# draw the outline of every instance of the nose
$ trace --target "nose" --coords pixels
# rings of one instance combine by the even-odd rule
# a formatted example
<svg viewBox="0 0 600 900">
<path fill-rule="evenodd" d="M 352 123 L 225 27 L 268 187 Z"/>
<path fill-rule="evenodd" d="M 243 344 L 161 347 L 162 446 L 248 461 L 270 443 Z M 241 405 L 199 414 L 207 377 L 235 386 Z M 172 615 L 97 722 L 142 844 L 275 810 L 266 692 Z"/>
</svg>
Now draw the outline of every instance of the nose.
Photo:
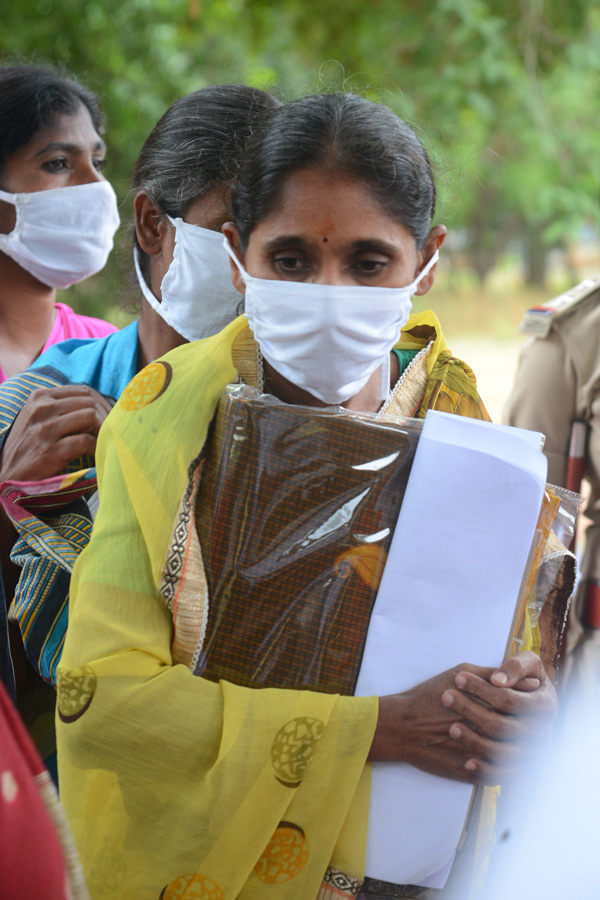
<svg viewBox="0 0 600 900">
<path fill-rule="evenodd" d="M 316 272 L 312 283 L 327 285 L 341 286 L 354 284 L 354 282 L 350 273 L 344 269 L 339 260 L 335 259 L 323 261 Z"/>
<path fill-rule="evenodd" d="M 98 169 L 94 163 L 94 159 L 81 160 L 74 170 L 71 182 L 72 185 L 79 185 L 105 181 L 106 179 L 101 170 Z"/>
<path fill-rule="evenodd" d="M 107 181 L 100 169 L 96 168 L 97 156 L 91 156 L 81 152 L 73 164 L 73 168 L 69 182 L 72 185 L 85 184 L 92 184 L 97 181 Z"/>
</svg>

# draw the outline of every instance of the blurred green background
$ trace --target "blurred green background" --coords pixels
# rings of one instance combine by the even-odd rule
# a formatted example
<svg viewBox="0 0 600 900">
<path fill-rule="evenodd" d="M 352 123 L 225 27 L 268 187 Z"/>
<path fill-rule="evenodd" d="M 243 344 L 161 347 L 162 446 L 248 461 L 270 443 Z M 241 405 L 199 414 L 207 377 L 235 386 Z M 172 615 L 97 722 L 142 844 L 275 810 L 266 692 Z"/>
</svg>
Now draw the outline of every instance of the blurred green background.
<svg viewBox="0 0 600 900">
<path fill-rule="evenodd" d="M 65 298 L 79 311 L 102 315 L 122 325 L 130 315 L 118 309 L 129 293 L 131 203 L 128 184 L 133 162 L 152 125 L 175 98 L 209 83 L 239 81 L 270 89 L 285 100 L 317 90 L 351 89 L 391 106 L 412 124 L 433 154 L 441 197 L 436 218 L 450 229 L 434 294 L 425 299 L 439 312 L 449 334 L 491 334 L 501 339 L 514 336 L 524 308 L 600 268 L 598 225 L 600 178 L 600 0 L 442 0 L 432 3 L 404 0 L 299 0 L 79 0 L 4 0 L 0 46 L 1 61 L 32 59 L 65 65 L 100 94 L 107 119 L 108 166 L 106 172 L 119 194 L 123 224 L 119 249 L 104 272 L 70 291 Z"/>
</svg>

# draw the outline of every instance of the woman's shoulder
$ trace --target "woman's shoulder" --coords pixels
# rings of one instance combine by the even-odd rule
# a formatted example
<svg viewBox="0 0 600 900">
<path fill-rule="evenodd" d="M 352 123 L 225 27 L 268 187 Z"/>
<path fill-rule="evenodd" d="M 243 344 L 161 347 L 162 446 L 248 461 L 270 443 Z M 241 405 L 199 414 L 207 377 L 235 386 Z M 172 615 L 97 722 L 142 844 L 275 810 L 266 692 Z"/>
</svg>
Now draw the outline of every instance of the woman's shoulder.
<svg viewBox="0 0 600 900">
<path fill-rule="evenodd" d="M 232 358 L 232 350 L 236 336 L 248 326 L 244 317 L 239 317 L 219 333 L 211 337 L 182 345 L 149 364 L 130 381 L 109 417 L 110 427 L 138 446 L 146 443 L 156 449 L 161 444 L 172 445 L 176 442 L 180 448 L 188 444 L 193 448 L 206 431 L 224 387 L 238 376 Z"/>
<path fill-rule="evenodd" d="M 45 349 L 58 342 L 74 338 L 101 338 L 119 330 L 116 326 L 105 320 L 77 313 L 65 303 L 58 302 L 55 304 L 56 312 L 54 325 L 46 345 Z"/>
<path fill-rule="evenodd" d="M 57 343 L 41 354 L 28 371 L 55 378 L 57 383 L 87 384 L 101 393 L 114 398 L 118 397 L 135 374 L 138 348 L 138 324 L 137 320 L 120 331 L 114 331 L 102 338 L 73 338 Z"/>
<path fill-rule="evenodd" d="M 454 356 L 448 346 L 439 320 L 436 314 L 429 309 L 412 314 L 402 331 L 400 340 L 395 347 L 401 349 L 421 349 L 428 348 L 426 363 L 427 373 L 425 391 L 421 401 L 417 415 L 422 418 L 428 409 L 439 409 L 450 413 L 488 420 L 489 416 L 478 392 L 475 374 L 469 365 L 461 359 Z"/>
<path fill-rule="evenodd" d="M 134 509 L 146 508 L 151 497 L 155 505 L 153 522 L 142 524 L 144 532 L 152 532 L 152 545 L 159 548 L 156 558 L 161 560 L 190 470 L 203 448 L 210 423 L 224 389 L 237 375 L 232 359 L 232 349 L 236 335 L 247 326 L 245 318 L 239 318 L 214 337 L 183 345 L 151 363 L 139 372 L 128 385 L 108 416 L 100 432 L 96 456 L 102 497 L 118 499 L 124 483 Z"/>
</svg>

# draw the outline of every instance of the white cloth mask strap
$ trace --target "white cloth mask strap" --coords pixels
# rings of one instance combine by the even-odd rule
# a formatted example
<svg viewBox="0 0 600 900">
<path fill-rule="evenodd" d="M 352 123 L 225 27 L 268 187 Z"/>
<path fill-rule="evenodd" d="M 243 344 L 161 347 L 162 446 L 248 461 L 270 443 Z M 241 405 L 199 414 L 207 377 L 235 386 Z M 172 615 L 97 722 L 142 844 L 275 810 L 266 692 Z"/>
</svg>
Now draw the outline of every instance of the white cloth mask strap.
<svg viewBox="0 0 600 900">
<path fill-rule="evenodd" d="M 249 276 L 238 259 L 226 235 L 223 239 L 223 245 L 226 251 L 229 256 L 234 262 L 240 273 L 245 284 Z"/>
<path fill-rule="evenodd" d="M 414 281 L 408 286 L 412 291 L 414 293 L 422 279 L 430 272 L 433 267 L 439 260 L 439 250 L 436 249 L 434 253 L 428 262 L 418 274 Z"/>
<path fill-rule="evenodd" d="M 133 251 L 135 271 L 137 276 L 140 288 L 145 298 L 152 308 L 162 317 L 162 305 L 156 297 L 148 285 L 141 270 L 139 259 L 139 250 L 137 246 L 134 246 L 134 251 Z"/>
</svg>

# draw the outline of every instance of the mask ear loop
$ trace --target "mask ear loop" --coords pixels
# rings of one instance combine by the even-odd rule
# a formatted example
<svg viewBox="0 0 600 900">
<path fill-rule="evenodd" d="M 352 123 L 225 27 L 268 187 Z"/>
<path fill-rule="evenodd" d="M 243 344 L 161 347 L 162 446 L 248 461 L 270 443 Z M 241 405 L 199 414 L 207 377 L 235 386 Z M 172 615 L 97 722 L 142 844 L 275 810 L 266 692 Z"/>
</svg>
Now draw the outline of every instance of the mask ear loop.
<svg viewBox="0 0 600 900">
<path fill-rule="evenodd" d="M 380 369 L 381 373 L 380 398 L 383 402 L 388 399 L 390 392 L 390 380 L 391 376 L 390 353 L 394 351 L 388 351 Z"/>
<path fill-rule="evenodd" d="M 380 399 L 385 402 L 388 398 L 390 394 L 390 383 L 391 373 L 390 354 L 391 350 L 386 355 L 381 367 Z M 439 252 L 437 249 L 421 272 L 417 276 L 413 283 L 409 286 L 411 293 L 415 291 L 421 281 L 439 260 Z"/>
<path fill-rule="evenodd" d="M 224 236 L 223 241 L 223 246 L 227 253 L 234 262 L 240 273 L 244 282 L 247 283 L 247 279 L 249 278 L 248 274 L 243 267 L 239 261 L 229 242 L 226 236 Z"/>
<path fill-rule="evenodd" d="M 164 310 L 157 297 L 153 294 L 144 277 L 139 262 L 139 250 L 135 245 L 133 251 L 134 261 L 134 265 L 139 284 L 140 289 L 150 306 L 164 318 Z"/>
<path fill-rule="evenodd" d="M 411 289 L 416 290 L 416 289 L 421 281 L 429 272 L 433 267 L 439 260 L 439 250 L 436 250 L 430 259 L 424 267 L 410 286 Z"/>
</svg>

